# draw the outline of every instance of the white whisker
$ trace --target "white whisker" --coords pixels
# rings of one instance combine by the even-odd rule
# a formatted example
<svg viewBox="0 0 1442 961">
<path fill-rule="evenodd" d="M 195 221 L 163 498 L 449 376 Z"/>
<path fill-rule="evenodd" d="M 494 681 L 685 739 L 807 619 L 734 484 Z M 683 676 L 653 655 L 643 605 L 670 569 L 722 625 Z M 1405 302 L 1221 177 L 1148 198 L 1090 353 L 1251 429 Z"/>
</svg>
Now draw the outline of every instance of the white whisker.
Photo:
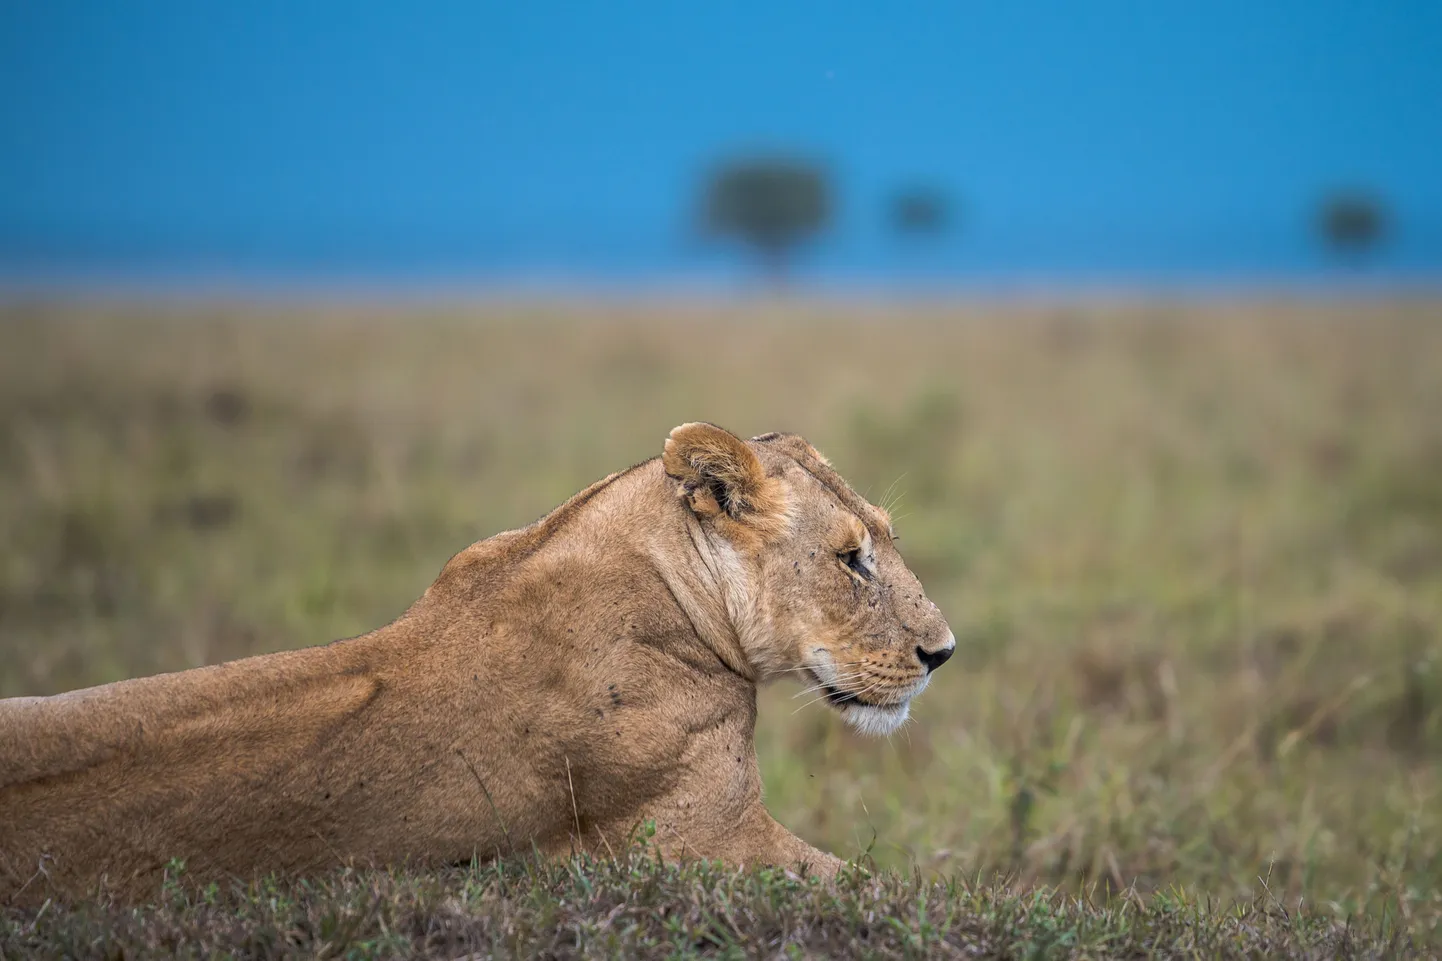
<svg viewBox="0 0 1442 961">
<path fill-rule="evenodd" d="M 827 699 L 827 695 L 822 695 L 802 705 L 792 712 L 792 716 L 805 708 L 810 706 L 820 701 L 823 701 Z"/>
<path fill-rule="evenodd" d="M 819 683 L 806 688 L 791 697 L 793 700 L 809 693 L 826 688 L 831 688 L 848 681 L 864 676 L 861 672 L 849 675 L 840 675 L 832 683 Z"/>
</svg>

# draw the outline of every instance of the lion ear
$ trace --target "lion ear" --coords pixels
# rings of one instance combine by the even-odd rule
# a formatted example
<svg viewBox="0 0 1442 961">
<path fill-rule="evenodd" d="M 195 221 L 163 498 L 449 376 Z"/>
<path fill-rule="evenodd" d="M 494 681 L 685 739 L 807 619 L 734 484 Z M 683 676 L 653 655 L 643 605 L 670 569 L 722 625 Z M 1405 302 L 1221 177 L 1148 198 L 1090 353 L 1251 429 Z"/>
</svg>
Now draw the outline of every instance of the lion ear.
<svg viewBox="0 0 1442 961">
<path fill-rule="evenodd" d="M 687 423 L 673 429 L 665 443 L 662 460 L 666 474 L 678 481 L 678 492 L 698 516 L 705 518 L 725 518 L 745 522 L 780 516 L 784 509 L 779 481 L 767 475 L 758 457 L 745 441 L 724 429 L 708 423 Z"/>
</svg>

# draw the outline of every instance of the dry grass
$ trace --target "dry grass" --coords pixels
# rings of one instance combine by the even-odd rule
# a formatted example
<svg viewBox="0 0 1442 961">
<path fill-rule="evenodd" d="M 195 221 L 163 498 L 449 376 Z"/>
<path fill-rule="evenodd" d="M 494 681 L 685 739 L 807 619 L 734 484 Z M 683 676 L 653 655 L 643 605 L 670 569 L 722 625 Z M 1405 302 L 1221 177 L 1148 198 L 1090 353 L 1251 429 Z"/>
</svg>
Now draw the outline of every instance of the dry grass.
<svg viewBox="0 0 1442 961">
<path fill-rule="evenodd" d="M 1423 956 L 1397 925 L 1368 920 L 1345 925 L 1319 915 L 1290 911 L 1266 895 L 1226 911 L 1215 911 L 1182 895 L 1124 896 L 1099 906 L 1049 890 L 1017 891 L 993 882 L 928 883 L 912 878 L 845 875 L 833 888 L 769 869 L 739 874 L 708 865 L 674 866 L 632 850 L 618 861 L 481 865 L 424 874 L 349 872 L 307 882 L 273 882 L 195 887 L 175 865 L 153 904 L 138 909 L 96 902 L 24 915 L 0 910 L 0 956 L 34 958 L 441 958 L 799 958 L 1297 957 L 1333 960 Z"/>
<path fill-rule="evenodd" d="M 0 696 L 41 693 L 356 634 L 396 616 L 466 542 L 530 521 L 590 480 L 655 453 L 676 422 L 707 418 L 746 433 L 785 428 L 807 434 L 861 490 L 893 502 L 903 550 L 953 624 L 961 650 L 918 705 L 916 723 L 885 742 L 854 739 L 819 705 L 796 712 L 789 687 L 767 691 L 760 742 L 770 807 L 810 841 L 849 855 L 868 848 L 879 864 L 1088 890 L 1186 890 L 1223 901 L 1253 899 L 1265 875 L 1276 903 L 1329 914 L 1387 916 L 1433 938 L 1442 922 L 1442 306 L 1423 304 L 1133 306 L 1072 311 L 778 307 L 435 311 L 6 308 L 0 322 Z"/>
</svg>

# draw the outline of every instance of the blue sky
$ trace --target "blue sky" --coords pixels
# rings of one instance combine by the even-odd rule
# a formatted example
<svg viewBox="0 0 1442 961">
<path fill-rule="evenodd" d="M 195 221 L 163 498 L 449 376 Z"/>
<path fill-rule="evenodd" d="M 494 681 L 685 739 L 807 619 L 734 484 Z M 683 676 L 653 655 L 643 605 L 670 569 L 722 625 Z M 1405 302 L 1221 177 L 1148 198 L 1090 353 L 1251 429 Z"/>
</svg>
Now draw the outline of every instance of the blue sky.
<svg viewBox="0 0 1442 961">
<path fill-rule="evenodd" d="M 682 0 L 648 3 L 165 2 L 17 0 L 0 5 L 0 270 L 23 277 L 27 271 L 468 276 L 555 275 L 645 277 L 727 270 L 736 258 L 696 247 L 686 229 L 699 174 L 714 158 L 759 149 L 789 150 L 826 161 L 835 177 L 840 215 L 834 233 L 807 253 L 803 269 L 826 275 L 1237 276 L 1308 273 L 1324 262 L 1306 228 L 1318 196 L 1336 183 L 1378 190 L 1396 214 L 1396 232 L 1374 269 L 1402 274 L 1442 274 L 1442 5 L 1434 2 L 1256 2 L 765 3 Z M 887 234 L 883 203 L 896 185 L 916 178 L 946 185 L 964 210 L 958 231 L 918 251 Z"/>
</svg>

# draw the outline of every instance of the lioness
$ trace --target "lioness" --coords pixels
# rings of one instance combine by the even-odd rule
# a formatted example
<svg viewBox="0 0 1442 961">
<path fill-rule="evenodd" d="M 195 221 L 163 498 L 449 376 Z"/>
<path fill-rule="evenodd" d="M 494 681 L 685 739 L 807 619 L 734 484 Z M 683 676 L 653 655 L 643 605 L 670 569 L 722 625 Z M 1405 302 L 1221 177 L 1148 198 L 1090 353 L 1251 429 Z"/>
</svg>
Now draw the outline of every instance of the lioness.
<svg viewBox="0 0 1442 961">
<path fill-rule="evenodd" d="M 192 878 L 311 872 L 342 863 L 436 865 L 529 851 L 612 851 L 649 819 L 663 853 L 743 864 L 768 863 L 832 874 L 842 862 L 796 838 L 764 809 L 753 742 L 757 684 L 789 673 L 809 681 L 855 728 L 874 735 L 894 731 L 907 717 L 909 704 L 954 649 L 954 635 L 897 552 L 888 515 L 856 494 L 803 438 L 774 432 L 745 441 L 710 423 L 689 423 L 672 430 L 661 456 L 594 483 L 535 524 L 476 543 L 453 557 L 418 601 L 395 622 L 372 633 L 335 643 L 45 697 L 0 700 L 0 900 L 30 904 L 104 889 L 128 898 L 152 892 L 168 860 L 182 857 Z"/>
</svg>

